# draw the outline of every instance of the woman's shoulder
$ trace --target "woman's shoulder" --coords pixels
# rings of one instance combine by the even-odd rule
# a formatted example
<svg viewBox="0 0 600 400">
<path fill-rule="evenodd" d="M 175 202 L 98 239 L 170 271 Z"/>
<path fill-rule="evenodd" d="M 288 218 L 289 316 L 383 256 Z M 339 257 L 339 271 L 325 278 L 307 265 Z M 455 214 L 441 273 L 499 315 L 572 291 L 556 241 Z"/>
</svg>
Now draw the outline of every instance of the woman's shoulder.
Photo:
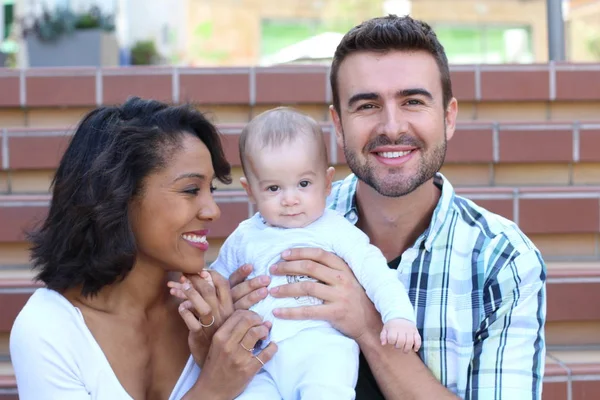
<svg viewBox="0 0 600 400">
<path fill-rule="evenodd" d="M 56 291 L 45 288 L 39 288 L 33 293 L 15 319 L 11 332 L 11 342 L 17 342 L 21 341 L 30 343 L 42 340 L 45 342 L 70 340 L 73 329 L 77 329 L 79 325 L 83 323 L 82 319 L 76 308 L 63 296 Z"/>
</svg>

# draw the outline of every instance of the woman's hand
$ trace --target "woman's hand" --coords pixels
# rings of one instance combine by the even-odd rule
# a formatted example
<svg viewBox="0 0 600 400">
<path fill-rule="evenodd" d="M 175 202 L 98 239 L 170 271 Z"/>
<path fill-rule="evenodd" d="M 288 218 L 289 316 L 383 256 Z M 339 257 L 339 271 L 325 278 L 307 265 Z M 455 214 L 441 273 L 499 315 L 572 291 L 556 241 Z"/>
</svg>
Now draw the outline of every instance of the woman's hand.
<svg viewBox="0 0 600 400">
<path fill-rule="evenodd" d="M 207 356 L 197 384 L 203 393 L 215 394 L 209 398 L 234 398 L 239 395 L 253 378 L 267 362 L 271 360 L 277 350 L 276 343 L 271 343 L 264 349 L 255 355 L 253 349 L 258 340 L 266 338 L 270 328 L 270 324 L 262 322 L 261 318 L 255 313 L 247 310 L 236 310 L 231 316 L 218 330 L 213 337 L 213 342 Z"/>
<path fill-rule="evenodd" d="M 215 398 L 234 398 L 244 389 L 252 378 L 275 354 L 277 347 L 273 342 L 256 355 L 253 350 L 258 341 L 266 339 L 271 327 L 270 323 L 264 323 L 256 313 L 244 310 L 233 311 L 233 305 L 229 288 L 229 282 L 215 272 L 203 271 L 199 276 L 193 275 L 182 277 L 181 282 L 168 282 L 172 294 L 185 300 L 180 307 L 180 313 L 190 331 L 189 346 L 196 362 L 203 368 L 196 386 L 205 396 L 210 394 Z"/>
<path fill-rule="evenodd" d="M 168 282 L 172 295 L 184 300 L 179 307 L 179 313 L 190 331 L 188 339 L 190 350 L 197 364 L 202 367 L 211 345 L 213 336 L 218 329 L 233 314 L 233 305 L 228 282 L 219 274 L 213 271 L 203 271 L 199 274 L 182 275 L 180 282 Z"/>
</svg>

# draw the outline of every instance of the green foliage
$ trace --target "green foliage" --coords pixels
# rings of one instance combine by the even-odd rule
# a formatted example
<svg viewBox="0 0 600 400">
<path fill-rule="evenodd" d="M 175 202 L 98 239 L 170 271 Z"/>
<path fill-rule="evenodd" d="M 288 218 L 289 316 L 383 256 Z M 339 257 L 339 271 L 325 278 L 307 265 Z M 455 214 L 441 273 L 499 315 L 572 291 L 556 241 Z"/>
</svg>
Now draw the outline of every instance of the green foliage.
<svg viewBox="0 0 600 400">
<path fill-rule="evenodd" d="M 600 60 L 600 34 L 597 34 L 592 37 L 588 39 L 587 43 L 589 52 L 592 54 L 595 59 Z"/>
<path fill-rule="evenodd" d="M 150 40 L 144 41 L 138 41 L 131 49 L 131 61 L 132 65 L 150 65 L 154 63 L 158 57 L 158 53 L 155 46 L 154 42 Z"/>
<path fill-rule="evenodd" d="M 68 8 L 58 7 L 52 11 L 45 9 L 41 15 L 30 19 L 28 24 L 24 24 L 24 36 L 32 34 L 36 35 L 41 41 L 55 41 L 66 35 L 72 34 L 75 30 L 92 29 L 100 29 L 111 32 L 115 29 L 113 15 L 103 13 L 99 7 L 93 6 L 88 11 L 81 13 L 75 13 Z"/>
</svg>

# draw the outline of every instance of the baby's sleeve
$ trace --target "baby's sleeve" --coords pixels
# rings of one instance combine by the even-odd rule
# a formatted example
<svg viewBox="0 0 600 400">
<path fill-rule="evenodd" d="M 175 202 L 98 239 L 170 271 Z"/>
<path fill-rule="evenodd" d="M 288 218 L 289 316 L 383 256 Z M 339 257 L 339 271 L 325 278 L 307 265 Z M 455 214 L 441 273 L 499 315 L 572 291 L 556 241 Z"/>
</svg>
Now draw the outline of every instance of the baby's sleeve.
<svg viewBox="0 0 600 400">
<path fill-rule="evenodd" d="M 335 224 L 335 231 L 329 235 L 334 242 L 332 246 L 334 252 L 348 264 L 359 282 L 363 287 L 376 308 L 380 313 L 384 323 L 392 319 L 401 318 L 415 322 L 415 313 L 404 284 L 400 281 L 395 270 L 389 268 L 385 257 L 377 247 L 371 244 L 367 235 L 342 217 L 343 221 Z"/>
<path fill-rule="evenodd" d="M 216 260 L 210 265 L 210 269 L 216 271 L 223 276 L 228 279 L 231 274 L 241 266 L 240 262 L 242 249 L 243 227 L 238 227 L 225 241 L 221 247 Z"/>
</svg>

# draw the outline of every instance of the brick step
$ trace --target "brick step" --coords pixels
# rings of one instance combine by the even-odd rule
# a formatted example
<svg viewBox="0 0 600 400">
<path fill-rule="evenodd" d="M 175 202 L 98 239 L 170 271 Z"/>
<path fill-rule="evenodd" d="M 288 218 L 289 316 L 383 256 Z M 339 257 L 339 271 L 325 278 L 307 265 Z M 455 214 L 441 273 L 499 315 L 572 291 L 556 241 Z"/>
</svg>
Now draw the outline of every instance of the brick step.
<svg viewBox="0 0 600 400">
<path fill-rule="evenodd" d="M 543 400 L 597 400 L 600 396 L 600 350 L 594 349 L 585 351 L 562 351 L 548 352 L 546 359 L 546 368 L 543 387 Z M 9 362 L 0 362 L 0 400 L 18 400 L 15 378 L 13 370 Z"/>
<path fill-rule="evenodd" d="M 596 347 L 595 348 L 581 349 L 575 350 L 569 349 L 548 351 L 546 361 L 546 369 L 544 381 L 544 387 L 543 400 L 596 400 L 600 398 L 600 348 Z"/>
<path fill-rule="evenodd" d="M 0 69 L 0 86 L 3 96 L 0 108 L 85 107 L 122 102 L 132 95 L 158 99 L 172 103 L 191 101 L 202 106 L 219 105 L 255 106 L 284 103 L 325 105 L 331 103 L 331 93 L 328 76 L 329 68 L 325 65 L 295 65 L 293 66 L 200 68 L 169 66 L 154 67 L 100 68 L 85 67 L 71 68 L 37 68 L 20 70 Z M 460 101 L 475 102 L 555 102 L 596 100 L 600 82 L 600 66 L 596 64 L 558 63 L 531 65 L 451 65 L 450 70 L 454 94 Z M 64 89 L 76 85 L 76 92 Z"/>
<path fill-rule="evenodd" d="M 14 372 L 10 361 L 6 360 L 0 360 L 0 400 L 18 400 L 17 390 L 16 385 L 16 381 L 14 376 Z"/>
<path fill-rule="evenodd" d="M 548 262 L 547 294 L 547 314 L 546 335 L 549 348 L 559 350 L 566 348 L 571 348 L 591 346 L 600 346 L 600 308 L 596 305 L 600 304 L 600 262 Z M 27 266 L 0 267 L 0 304 L 4 304 L 0 312 L 0 355 L 2 350 L 2 334 L 10 331 L 14 319 L 36 287 L 41 287 L 40 283 L 32 281 L 34 274 Z"/>
<path fill-rule="evenodd" d="M 459 121 L 455 135 L 448 143 L 448 149 L 445 165 L 464 164 L 486 164 L 493 165 L 545 163 L 571 163 L 575 164 L 600 162 L 600 155 L 596 150 L 600 144 L 600 120 L 580 122 L 570 117 L 567 121 L 529 121 L 515 122 L 481 121 Z M 4 137 L 3 150 L 0 154 L 0 164 L 4 170 L 28 170 L 55 169 L 70 139 L 71 128 L 4 128 L 0 128 L 0 132 Z M 218 125 L 223 136 L 225 155 L 234 167 L 240 166 L 238 151 L 238 143 L 243 124 L 229 123 L 222 123 Z M 346 161 L 342 150 L 337 147 L 333 125 L 324 121 L 322 125 L 329 150 L 329 162 L 334 165 L 344 165 Z M 2 152 L 7 159 L 2 161 Z"/>
<path fill-rule="evenodd" d="M 516 222 L 527 235 L 574 234 L 591 234 L 595 236 L 600 232 L 600 186 L 578 186 L 574 187 L 508 187 L 456 188 L 457 193 L 471 199 L 483 207 Z M 51 195 L 14 195 L 0 195 L 0 220 L 4 222 L 0 227 L 0 243 L 14 243 L 24 241 L 23 231 L 30 228 L 46 214 Z M 214 193 L 222 212 L 221 218 L 210 226 L 212 238 L 226 238 L 240 222 L 253 214 L 254 210 L 243 190 L 221 190 Z"/>
</svg>

